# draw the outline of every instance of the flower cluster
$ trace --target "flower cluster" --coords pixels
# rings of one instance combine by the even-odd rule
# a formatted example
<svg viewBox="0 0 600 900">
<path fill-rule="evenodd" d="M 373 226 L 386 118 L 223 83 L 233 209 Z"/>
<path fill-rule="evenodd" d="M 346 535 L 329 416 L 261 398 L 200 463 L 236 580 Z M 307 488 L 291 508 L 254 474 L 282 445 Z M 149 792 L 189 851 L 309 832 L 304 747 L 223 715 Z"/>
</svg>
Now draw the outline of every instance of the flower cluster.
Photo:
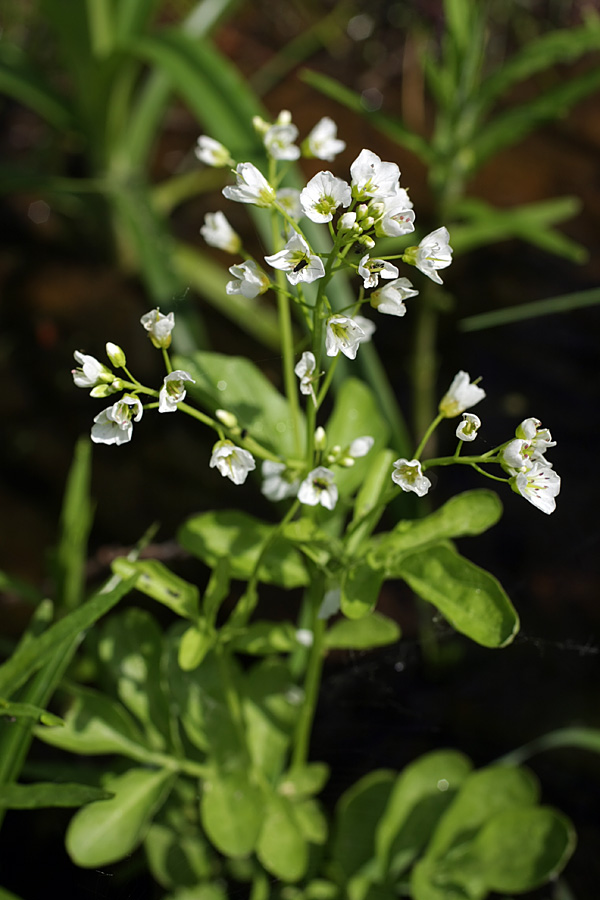
<svg viewBox="0 0 600 900">
<path fill-rule="evenodd" d="M 556 444 L 547 428 L 543 428 L 540 420 L 531 417 L 524 420 L 516 429 L 516 437 L 505 445 L 502 451 L 502 466 L 509 475 L 509 482 L 513 490 L 521 495 L 536 507 L 547 514 L 553 513 L 556 506 L 555 497 L 559 494 L 561 482 L 560 477 L 554 470 L 551 463 L 545 457 L 546 451 Z"/>
</svg>

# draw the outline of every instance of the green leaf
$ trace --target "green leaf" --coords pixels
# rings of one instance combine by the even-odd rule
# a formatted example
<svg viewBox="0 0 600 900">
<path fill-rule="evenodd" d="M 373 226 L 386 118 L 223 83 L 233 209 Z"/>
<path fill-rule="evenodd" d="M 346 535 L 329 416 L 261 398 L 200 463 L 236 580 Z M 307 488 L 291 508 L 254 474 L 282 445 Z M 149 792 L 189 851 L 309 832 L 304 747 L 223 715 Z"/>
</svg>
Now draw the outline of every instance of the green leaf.
<svg viewBox="0 0 600 900">
<path fill-rule="evenodd" d="M 0 786 L 0 806 L 15 809 L 33 809 L 55 807 L 79 807 L 89 802 L 107 799 L 111 796 L 110 791 L 86 785 L 66 783 L 61 784 L 39 782 L 34 784 L 14 784 Z"/>
<path fill-rule="evenodd" d="M 471 761 L 461 753 L 451 750 L 439 750 L 422 756 L 406 767 L 398 777 L 391 792 L 388 803 L 377 826 L 375 843 L 376 855 L 382 873 L 395 879 L 411 864 L 429 840 L 442 814 L 453 800 L 459 788 L 472 769 Z"/>
<path fill-rule="evenodd" d="M 400 629 L 396 622 L 391 619 L 376 612 L 359 619 L 341 619 L 335 622 L 325 635 L 325 645 L 330 649 L 346 649 L 363 650 L 391 644 L 399 640 L 401 633 Z"/>
<path fill-rule="evenodd" d="M 133 719 L 120 704 L 98 691 L 79 686 L 71 688 L 76 698 L 64 716 L 64 724 L 60 727 L 52 727 L 36 728 L 34 734 L 43 742 L 67 751 L 83 755 L 100 755 L 117 753 L 135 759 L 145 758 L 149 752 L 144 738 Z"/>
<path fill-rule="evenodd" d="M 17 895 L 1 887 L 0 888 L 0 900 L 22 900 Z"/>
<path fill-rule="evenodd" d="M 401 559 L 394 571 L 395 575 L 404 579 L 421 598 L 433 604 L 454 628 L 481 645 L 494 648 L 506 646 L 512 641 L 519 628 L 519 618 L 510 600 L 497 580 L 489 573 L 473 564 L 444 544 L 436 544 Z"/>
<path fill-rule="evenodd" d="M 0 570 L 0 591 L 15 593 L 20 597 L 35 605 L 40 604 L 44 599 L 43 594 L 31 584 L 17 577 Z"/>
<path fill-rule="evenodd" d="M 229 594 L 230 586 L 230 570 L 231 568 L 229 560 L 225 558 L 220 558 L 217 563 L 211 574 L 211 576 L 202 600 L 202 608 L 209 625 L 214 626 L 217 614 L 222 602 L 226 599 Z"/>
<path fill-rule="evenodd" d="M 208 773 L 203 783 L 200 809 L 202 825 L 209 839 L 220 852 L 230 857 L 243 857 L 254 851 L 265 813 L 264 796 L 259 787 L 250 781 L 248 770 L 226 771 L 215 766 Z"/>
<path fill-rule="evenodd" d="M 292 732 L 298 718 L 299 708 L 298 704 L 293 702 L 294 694 L 294 685 L 287 665 L 275 658 L 271 658 L 254 665 L 244 678 L 244 691 L 242 702 L 248 749 L 254 766 L 264 774 L 271 782 L 281 774 L 290 744 Z"/>
<path fill-rule="evenodd" d="M 196 384 L 190 385 L 189 393 L 197 398 L 201 406 L 211 412 L 219 408 L 223 408 L 237 416 L 240 427 L 248 431 L 251 437 L 285 456 L 293 456 L 295 452 L 295 442 L 290 409 L 287 401 L 258 368 L 249 359 L 209 352 L 199 352 L 190 357 L 177 357 L 173 364 L 180 366 L 194 378 Z M 304 443 L 304 422 L 299 436 Z"/>
<path fill-rule="evenodd" d="M 98 642 L 98 655 L 108 669 L 115 684 L 119 699 L 137 718 L 143 726 L 153 747 L 165 749 L 169 727 L 168 702 L 162 679 L 160 665 L 162 645 L 162 633 L 156 621 L 150 613 L 136 608 L 130 608 L 112 617 L 103 625 Z"/>
<path fill-rule="evenodd" d="M 228 900 L 227 896 L 224 889 L 220 883 L 202 884 L 198 884 L 192 887 L 184 887 L 162 899 L 164 900 Z"/>
<path fill-rule="evenodd" d="M 369 435 L 374 438 L 374 445 L 365 457 L 357 459 L 353 467 L 336 470 L 336 484 L 342 495 L 350 494 L 362 484 L 371 466 L 371 462 L 379 450 L 385 446 L 389 436 L 389 429 L 375 396 L 367 384 L 354 378 L 344 379 L 337 393 L 333 412 L 326 425 L 328 447 L 336 445 L 347 447 L 356 438 Z"/>
<path fill-rule="evenodd" d="M 294 768 L 285 774 L 278 787 L 279 792 L 289 797 L 304 798 L 319 794 L 329 779 L 330 771 L 329 767 L 324 763 L 315 762 L 307 764 L 300 768 Z"/>
<path fill-rule="evenodd" d="M 341 612 L 350 619 L 358 619 L 363 620 L 373 609 L 376 605 L 384 578 L 384 573 L 372 567 L 369 562 L 360 560 L 356 565 L 347 568 L 343 571 L 341 581 Z"/>
<path fill-rule="evenodd" d="M 298 802 L 294 802 L 293 807 L 294 816 L 300 830 L 305 839 L 310 843 L 321 845 L 326 842 L 328 834 L 328 825 L 327 820 L 318 802 L 315 799 L 307 798 Z"/>
<path fill-rule="evenodd" d="M 359 114 L 367 121 L 373 125 L 382 133 L 413 153 L 425 163 L 430 163 L 434 160 L 431 148 L 426 140 L 403 124 L 400 118 L 378 111 L 368 110 L 365 106 L 361 96 L 341 84 L 336 80 L 310 70 L 304 69 L 300 74 L 301 79 L 328 97 L 333 99 L 347 108 Z"/>
<path fill-rule="evenodd" d="M 600 729 L 581 727 L 571 727 L 552 731 L 513 751 L 502 758 L 501 763 L 509 765 L 519 765 L 525 760 L 538 753 L 557 748 L 569 747 L 582 749 L 600 754 Z"/>
<path fill-rule="evenodd" d="M 295 807 L 287 798 L 274 793 L 268 800 L 263 812 L 263 820 L 256 851 L 258 859 L 268 872 L 285 882 L 294 882 L 300 880 L 305 873 L 308 865 L 308 844 L 297 819 Z"/>
<path fill-rule="evenodd" d="M 368 558 L 375 568 L 384 568 L 389 577 L 397 577 L 404 557 L 416 549 L 441 540 L 483 533 L 500 519 L 502 512 L 502 504 L 496 493 L 490 490 L 478 489 L 458 494 L 433 513 L 420 519 L 400 521 L 391 532 L 371 538 Z"/>
<path fill-rule="evenodd" d="M 101 590 L 83 605 L 46 630 L 43 634 L 30 640 L 18 647 L 13 656 L 0 667 L 0 695 L 7 697 L 11 696 L 31 674 L 41 667 L 47 659 L 55 653 L 58 644 L 75 638 L 92 625 L 118 603 L 120 599 L 128 593 L 132 586 L 131 580 L 120 583 L 110 591 Z"/>
<path fill-rule="evenodd" d="M 104 787 L 115 795 L 111 799 L 94 802 L 79 811 L 72 820 L 66 833 L 66 848 L 73 862 L 82 867 L 92 868 L 118 861 L 131 853 L 141 842 L 154 813 L 163 803 L 171 787 L 174 776 L 169 770 L 129 769 L 123 775 L 107 777 Z"/>
<path fill-rule="evenodd" d="M 91 441 L 87 438 L 80 438 L 76 445 L 73 461 L 69 473 L 65 489 L 60 524 L 60 538 L 56 553 L 57 584 L 59 600 L 58 607 L 67 610 L 72 610 L 81 604 L 84 596 L 88 539 L 93 519 L 93 511 L 90 495 L 91 471 Z"/>
<path fill-rule="evenodd" d="M 193 834 L 184 834 L 169 825 L 162 824 L 155 821 L 150 826 L 144 840 L 144 846 L 151 874 L 162 887 L 170 890 L 180 885 L 193 886 L 209 877 L 212 870 L 211 852 L 207 843 L 201 838 L 198 830 Z"/>
<path fill-rule="evenodd" d="M 391 770 L 375 770 L 362 778 L 343 794 L 336 807 L 334 832 L 331 851 L 333 868 L 336 874 L 336 880 L 346 881 L 354 875 L 373 858 L 375 850 L 375 837 L 376 829 L 386 808 L 397 775 Z"/>
<path fill-rule="evenodd" d="M 32 65 L 30 58 L 22 49 L 3 39 L 0 49 L 0 92 L 8 95 L 33 110 L 61 133 L 71 130 L 75 123 L 74 112 L 64 97 L 53 88 L 46 74 Z"/>
<path fill-rule="evenodd" d="M 461 331 L 475 331 L 548 315 L 600 304 L 600 287 L 587 290 L 517 305 L 512 307 L 495 310 L 465 318 L 459 321 L 458 326 Z"/>
<path fill-rule="evenodd" d="M 200 665 L 207 654 L 215 645 L 217 638 L 215 631 L 213 629 L 209 629 L 204 621 L 201 621 L 196 624 L 192 625 L 183 633 L 179 647 L 178 658 L 178 663 L 182 670 L 187 671 L 191 671 L 195 669 Z"/>
<path fill-rule="evenodd" d="M 31 719 L 38 721 L 42 724 L 50 726 L 62 726 L 63 720 L 59 717 L 30 703 L 15 703 L 4 700 L 0 697 L 0 717 L 4 716 L 16 719 L 22 718 Z"/>
<path fill-rule="evenodd" d="M 549 808 L 542 807 L 527 809 L 508 809 L 493 817 L 478 834 L 474 842 L 473 853 L 478 859 L 488 890 L 520 893 L 531 890 L 555 878 L 561 872 L 575 849 L 576 837 L 572 824 L 565 816 Z"/>
<path fill-rule="evenodd" d="M 196 620 L 199 609 L 199 595 L 198 588 L 176 575 L 158 560 L 149 559 L 132 561 L 125 557 L 119 557 L 113 561 L 111 568 L 119 576 L 132 580 L 134 588 L 156 600 L 169 608 L 182 617 Z"/>
<path fill-rule="evenodd" d="M 150 20 L 159 4 L 159 0 L 119 0 L 115 9 L 115 27 L 117 36 L 119 40 L 125 40 L 137 34 L 143 30 Z"/>
<path fill-rule="evenodd" d="M 241 634 L 232 638 L 231 645 L 234 650 L 239 653 L 246 653 L 252 655 L 270 655 L 274 653 L 289 653 L 298 648 L 297 630 L 291 622 L 276 622 L 256 620 L 247 626 Z"/>
<path fill-rule="evenodd" d="M 261 521 L 243 512 L 222 510 L 207 513 L 192 517 L 178 530 L 177 539 L 184 548 L 213 568 L 223 556 L 230 559 L 232 578 L 246 580 L 252 575 L 265 544 L 277 527 Z M 270 544 L 262 559 L 258 572 L 259 581 L 277 584 L 287 588 L 299 587 L 308 584 L 308 574 L 303 564 L 301 555 L 289 542 L 277 536 Z"/>
</svg>

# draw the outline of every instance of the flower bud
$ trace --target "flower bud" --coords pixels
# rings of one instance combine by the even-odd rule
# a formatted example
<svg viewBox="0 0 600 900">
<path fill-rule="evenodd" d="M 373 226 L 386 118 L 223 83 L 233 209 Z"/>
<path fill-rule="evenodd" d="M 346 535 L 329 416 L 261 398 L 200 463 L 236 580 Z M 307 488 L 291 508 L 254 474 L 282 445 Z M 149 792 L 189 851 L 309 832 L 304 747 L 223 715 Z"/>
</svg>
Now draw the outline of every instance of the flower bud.
<svg viewBox="0 0 600 900">
<path fill-rule="evenodd" d="M 103 398 L 108 396 L 120 390 L 122 388 L 115 386 L 119 383 L 116 381 L 110 384 L 105 383 L 95 386 L 90 392 L 90 396 L 97 398 Z"/>
<path fill-rule="evenodd" d="M 124 351 L 117 345 L 111 342 L 107 342 L 106 347 L 106 353 L 110 361 L 116 368 L 125 367 L 126 365 L 126 357 Z"/>
<path fill-rule="evenodd" d="M 238 426 L 238 421 L 235 415 L 229 411 L 222 409 L 217 409 L 215 412 L 215 416 L 226 428 L 233 429 Z"/>
<path fill-rule="evenodd" d="M 316 450 L 321 451 L 325 449 L 326 443 L 326 434 L 324 428 L 320 426 L 316 428 L 314 436 L 315 448 Z"/>
<path fill-rule="evenodd" d="M 349 468 L 355 465 L 355 459 L 350 456 L 346 456 L 338 460 L 338 465 L 344 467 Z"/>
<path fill-rule="evenodd" d="M 362 245 L 368 250 L 372 249 L 375 245 L 375 241 L 367 235 L 362 235 L 358 238 L 358 242 Z"/>
<path fill-rule="evenodd" d="M 360 203 L 356 209 L 357 219 L 361 219 L 368 215 L 369 209 L 368 205 L 364 203 Z"/>
</svg>

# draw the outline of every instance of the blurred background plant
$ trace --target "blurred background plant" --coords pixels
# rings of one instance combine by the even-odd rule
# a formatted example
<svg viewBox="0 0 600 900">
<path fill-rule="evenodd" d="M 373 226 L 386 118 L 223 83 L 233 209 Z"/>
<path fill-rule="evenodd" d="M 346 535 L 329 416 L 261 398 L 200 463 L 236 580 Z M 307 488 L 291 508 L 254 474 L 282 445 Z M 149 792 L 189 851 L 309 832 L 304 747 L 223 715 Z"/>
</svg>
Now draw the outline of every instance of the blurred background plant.
<svg viewBox="0 0 600 900">
<path fill-rule="evenodd" d="M 597 311 L 583 308 L 598 301 L 599 268 L 595 240 L 598 223 L 597 155 L 598 23 L 585 3 L 526 2 L 356 3 L 181 2 L 88 0 L 65 8 L 63 0 L 0 4 L 2 120 L 3 249 L 0 256 L 5 438 L 2 445 L 4 525 L 1 566 L 47 590 L 42 550 L 53 543 L 62 487 L 75 437 L 88 427 L 89 405 L 74 394 L 68 370 L 74 346 L 94 353 L 106 338 L 125 344 L 149 302 L 177 310 L 182 353 L 199 346 L 250 354 L 275 382 L 279 377 L 275 310 L 225 297 L 228 260 L 202 246 L 197 231 L 223 181 L 220 171 L 199 167 L 192 148 L 202 130 L 227 144 L 241 158 L 259 160 L 263 148 L 249 124 L 250 115 L 289 109 L 305 132 L 325 113 L 355 137 L 347 149 L 348 161 L 366 144 L 399 163 L 413 199 L 430 227 L 447 224 L 460 262 L 449 274 L 445 299 L 421 296 L 401 354 L 385 332 L 376 344 L 382 357 L 395 363 L 388 385 L 373 354 L 360 361 L 394 427 L 398 450 L 407 437 L 394 397 L 412 405 L 414 431 L 422 431 L 438 378 L 438 353 L 451 373 L 464 364 L 503 387 L 506 416 L 519 416 L 525 391 L 540 403 L 533 412 L 567 432 L 563 458 L 579 460 L 562 517 L 544 549 L 535 535 L 516 547 L 510 511 L 503 536 L 487 544 L 487 552 L 504 562 L 506 578 L 531 599 L 530 651 L 540 634 L 555 680 L 554 715 L 538 710 L 536 731 L 508 699 L 521 689 L 523 666 L 544 697 L 541 672 L 521 645 L 508 654 L 518 677 L 488 665 L 496 699 L 472 702 L 472 656 L 454 672 L 453 689 L 466 705 L 461 725 L 481 759 L 574 717 L 598 723 L 591 694 L 579 689 L 597 669 L 593 604 L 598 575 L 587 554 L 598 533 L 593 514 L 598 497 L 586 485 L 594 464 L 589 439 L 589 410 L 597 407 Z M 190 491 L 208 447 L 179 422 L 166 437 L 151 426 L 132 456 L 96 455 L 95 494 L 102 497 L 84 579 L 104 573 L 113 542 L 130 545 L 159 516 L 167 538 L 190 509 Z M 9 579 L 2 605 L 4 648 L 9 651 L 29 616 L 35 592 Z M 198 487 L 196 504 L 208 509 L 229 502 L 221 485 Z M 427 727 L 454 735 L 460 724 L 433 712 Z M 403 597 L 388 599 L 409 633 L 411 614 Z M 584 826 L 595 836 L 582 796 L 575 791 Z M 479 732 L 472 724 L 489 701 L 492 712 Z M 550 559 L 555 549 L 554 566 L 528 565 L 542 551 Z M 511 718 L 513 736 L 501 738 L 501 716 Z M 592 773 L 584 791 L 598 792 L 594 765 L 586 763 Z M 574 789 L 566 775 L 555 787 L 559 796 Z M 156 551 L 177 558 L 181 552 L 164 541 Z M 422 700 L 431 690 L 426 678 L 413 693 Z M 142 372 L 153 364 L 143 347 L 138 362 Z M 574 536 L 568 553 L 559 554 L 565 532 Z M 537 316 L 580 308 L 561 319 Z M 344 728 L 329 734 L 329 755 Z M 232 222 L 245 240 L 243 218 Z M 171 464 L 177 447 L 178 471 Z"/>
</svg>

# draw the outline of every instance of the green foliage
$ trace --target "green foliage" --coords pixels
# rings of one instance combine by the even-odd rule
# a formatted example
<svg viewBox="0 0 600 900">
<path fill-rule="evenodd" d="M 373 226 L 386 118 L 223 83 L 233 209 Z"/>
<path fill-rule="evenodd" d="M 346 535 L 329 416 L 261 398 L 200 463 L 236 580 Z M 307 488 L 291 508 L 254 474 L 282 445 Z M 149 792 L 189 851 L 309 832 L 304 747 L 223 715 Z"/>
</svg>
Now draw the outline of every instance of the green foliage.
<svg viewBox="0 0 600 900">
<path fill-rule="evenodd" d="M 66 783 L 61 784 L 37 782 L 29 785 L 16 784 L 0 786 L 0 806 L 15 809 L 33 809 L 49 807 L 78 807 L 93 801 L 108 799 L 112 796 L 110 791 L 85 785 Z"/>
</svg>

